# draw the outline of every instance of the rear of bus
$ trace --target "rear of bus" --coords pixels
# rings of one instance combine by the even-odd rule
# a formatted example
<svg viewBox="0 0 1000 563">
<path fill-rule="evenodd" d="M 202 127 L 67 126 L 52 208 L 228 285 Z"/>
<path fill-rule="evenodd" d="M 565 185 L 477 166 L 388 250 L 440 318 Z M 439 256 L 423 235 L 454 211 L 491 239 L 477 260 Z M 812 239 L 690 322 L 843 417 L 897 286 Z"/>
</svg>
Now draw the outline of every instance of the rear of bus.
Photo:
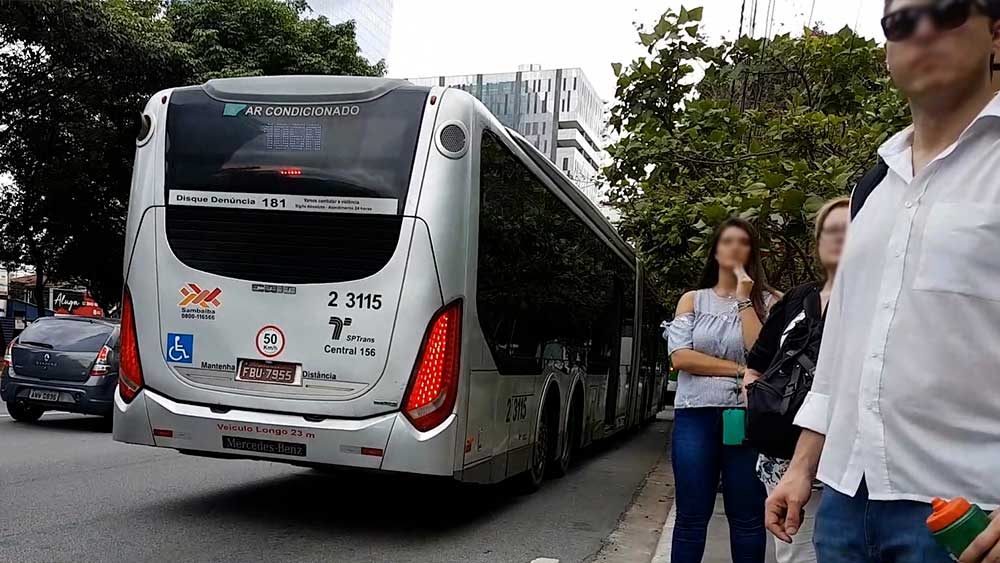
<svg viewBox="0 0 1000 563">
<path fill-rule="evenodd" d="M 467 240 L 469 159 L 443 157 L 432 134 L 444 116 L 440 91 L 416 87 L 405 81 L 335 77 L 266 77 L 222 80 L 158 93 L 147 105 L 137 151 L 127 228 L 120 387 L 115 399 L 114 439 L 208 456 L 265 459 L 451 476 L 460 457 L 464 422 L 457 416 L 467 256 L 463 240 Z M 472 110 L 458 103 L 449 119 L 467 124 Z"/>
</svg>

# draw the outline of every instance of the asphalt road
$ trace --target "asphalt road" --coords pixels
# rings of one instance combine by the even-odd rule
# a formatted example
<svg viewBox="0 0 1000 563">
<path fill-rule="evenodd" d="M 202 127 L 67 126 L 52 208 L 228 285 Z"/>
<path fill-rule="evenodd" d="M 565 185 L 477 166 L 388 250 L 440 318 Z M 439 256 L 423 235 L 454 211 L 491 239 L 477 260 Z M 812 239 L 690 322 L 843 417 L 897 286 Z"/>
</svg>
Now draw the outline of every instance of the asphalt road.
<svg viewBox="0 0 1000 563">
<path fill-rule="evenodd" d="M 445 562 L 526 563 L 543 556 L 565 562 L 586 561 L 599 550 L 666 444 L 665 423 L 656 423 L 631 436 L 589 450 L 566 478 L 549 481 L 534 495 L 517 495 L 507 487 L 467 487 L 448 481 L 322 472 L 272 463 L 200 459 L 165 450 L 114 443 L 102 419 L 49 413 L 37 424 L 16 424 L 0 409 L 0 561 L 5 562 L 254 562 Z"/>
</svg>

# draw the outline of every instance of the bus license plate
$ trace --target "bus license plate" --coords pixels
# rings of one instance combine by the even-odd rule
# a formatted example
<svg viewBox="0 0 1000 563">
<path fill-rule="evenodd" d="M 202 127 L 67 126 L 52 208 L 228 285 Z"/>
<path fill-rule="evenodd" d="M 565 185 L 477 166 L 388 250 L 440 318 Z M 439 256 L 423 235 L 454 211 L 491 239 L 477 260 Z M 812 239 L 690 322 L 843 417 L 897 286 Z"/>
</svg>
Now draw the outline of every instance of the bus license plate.
<svg viewBox="0 0 1000 563">
<path fill-rule="evenodd" d="M 241 360 L 235 380 L 262 383 L 298 386 L 302 385 L 298 364 L 253 360 Z"/>
</svg>

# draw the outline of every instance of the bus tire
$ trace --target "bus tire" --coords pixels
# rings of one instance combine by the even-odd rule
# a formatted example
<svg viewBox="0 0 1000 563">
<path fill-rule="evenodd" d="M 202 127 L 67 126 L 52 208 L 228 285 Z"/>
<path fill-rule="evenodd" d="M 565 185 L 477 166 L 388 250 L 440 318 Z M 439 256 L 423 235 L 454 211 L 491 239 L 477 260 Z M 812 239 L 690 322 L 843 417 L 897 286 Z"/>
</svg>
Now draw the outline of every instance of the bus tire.
<svg viewBox="0 0 1000 563">
<path fill-rule="evenodd" d="M 34 422 L 38 421 L 46 410 L 40 406 L 27 404 L 17 401 L 7 401 L 6 406 L 9 414 L 14 421 L 25 423 Z"/>
<path fill-rule="evenodd" d="M 525 493 L 533 493 L 540 488 L 547 474 L 552 455 L 554 438 L 557 437 L 558 427 L 558 408 L 552 409 L 550 399 L 541 413 L 536 435 L 532 447 L 532 454 L 528 469 L 518 476 L 518 489 Z"/>
<path fill-rule="evenodd" d="M 553 476 L 558 477 L 565 476 L 568 472 L 579 447 L 583 421 L 583 397 L 582 392 L 579 387 L 573 393 L 567 416 L 566 432 L 562 444 L 562 448 L 559 456 L 555 459 L 551 469 Z"/>
</svg>

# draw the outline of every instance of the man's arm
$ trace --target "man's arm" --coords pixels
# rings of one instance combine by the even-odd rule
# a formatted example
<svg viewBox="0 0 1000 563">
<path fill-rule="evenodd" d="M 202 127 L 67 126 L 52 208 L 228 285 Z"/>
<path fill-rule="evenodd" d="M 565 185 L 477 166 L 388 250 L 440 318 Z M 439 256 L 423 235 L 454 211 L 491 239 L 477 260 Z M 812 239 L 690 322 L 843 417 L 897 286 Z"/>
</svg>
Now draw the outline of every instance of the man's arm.
<svg viewBox="0 0 1000 563">
<path fill-rule="evenodd" d="M 805 477 L 812 481 L 816 478 L 820 458 L 825 441 L 825 436 L 808 429 L 803 429 L 798 441 L 794 455 L 789 468 L 788 472 L 799 472 Z"/>
<path fill-rule="evenodd" d="M 770 532 L 784 542 L 790 543 L 800 527 L 804 513 L 803 507 L 808 503 L 812 493 L 812 484 L 816 476 L 819 462 L 826 436 L 804 428 L 797 443 L 797 445 L 790 467 L 774 491 L 767 500 L 765 510 L 765 525 Z"/>
</svg>

